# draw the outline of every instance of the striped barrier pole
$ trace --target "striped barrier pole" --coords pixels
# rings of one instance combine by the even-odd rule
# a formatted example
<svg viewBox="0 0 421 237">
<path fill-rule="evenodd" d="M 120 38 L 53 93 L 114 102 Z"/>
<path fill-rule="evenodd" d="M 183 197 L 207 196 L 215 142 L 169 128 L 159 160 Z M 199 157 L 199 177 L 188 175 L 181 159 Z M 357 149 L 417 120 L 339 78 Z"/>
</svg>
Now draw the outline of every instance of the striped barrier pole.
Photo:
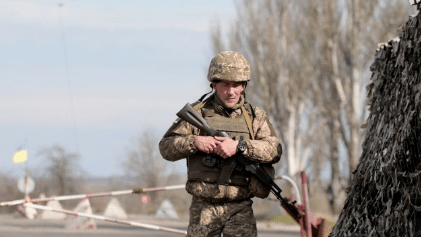
<svg viewBox="0 0 421 237">
<path fill-rule="evenodd" d="M 300 204 L 301 204 L 302 200 L 301 202 L 301 196 L 297 185 L 294 181 L 293 179 L 288 176 L 282 175 L 278 176 L 276 176 L 274 177 L 275 181 L 277 179 L 283 179 L 289 182 L 293 188 L 296 194 L 297 199 L 297 203 Z"/>
<path fill-rule="evenodd" d="M 187 235 L 187 231 L 183 231 L 181 230 L 153 225 L 130 221 L 126 221 L 113 218 L 108 218 L 104 216 L 82 213 L 72 211 L 55 209 L 55 208 L 39 205 L 30 203 L 26 203 L 25 206 L 43 210 L 48 211 L 50 211 L 62 213 L 69 215 L 94 219 L 100 220 L 108 222 L 123 224 L 140 227 L 144 228 L 173 233 Z"/>
<path fill-rule="evenodd" d="M 181 185 L 177 185 L 160 187 L 147 188 L 128 190 L 117 191 L 85 194 L 72 195 L 64 196 L 51 197 L 36 199 L 23 199 L 5 202 L 0 203 L 0 207 L 17 205 L 25 203 L 33 203 L 53 201 L 57 201 L 68 200 L 88 198 L 113 196 L 131 194 L 139 194 L 151 192 L 163 191 L 179 189 L 185 188 L 185 184 Z"/>
</svg>

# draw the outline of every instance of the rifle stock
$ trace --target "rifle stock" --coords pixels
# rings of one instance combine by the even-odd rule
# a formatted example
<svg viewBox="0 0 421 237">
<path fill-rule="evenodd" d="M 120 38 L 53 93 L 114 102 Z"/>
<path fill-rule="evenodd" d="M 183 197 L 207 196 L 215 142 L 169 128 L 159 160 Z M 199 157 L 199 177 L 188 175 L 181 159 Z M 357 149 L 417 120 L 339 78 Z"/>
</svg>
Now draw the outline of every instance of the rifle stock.
<svg viewBox="0 0 421 237">
<path fill-rule="evenodd" d="M 238 162 L 245 166 L 245 169 L 254 175 L 262 182 L 266 185 L 271 186 L 271 191 L 276 197 L 283 205 L 288 211 L 298 219 L 302 218 L 294 204 L 296 201 L 289 203 L 285 198 L 280 195 L 282 191 L 268 174 L 260 167 L 258 163 L 253 163 L 249 161 L 240 155 L 236 155 L 235 157 Z M 217 136 L 226 137 L 230 138 L 226 132 L 222 131 L 218 131 L 209 126 L 205 119 L 195 111 L 188 102 L 176 115 L 181 119 L 204 131 L 211 136 Z"/>
<path fill-rule="evenodd" d="M 211 136 L 217 136 L 217 131 L 213 130 L 207 123 L 205 119 L 197 113 L 189 103 L 187 103 L 176 115 L 180 118 L 191 124 L 196 127 L 204 131 L 210 135 Z"/>
</svg>

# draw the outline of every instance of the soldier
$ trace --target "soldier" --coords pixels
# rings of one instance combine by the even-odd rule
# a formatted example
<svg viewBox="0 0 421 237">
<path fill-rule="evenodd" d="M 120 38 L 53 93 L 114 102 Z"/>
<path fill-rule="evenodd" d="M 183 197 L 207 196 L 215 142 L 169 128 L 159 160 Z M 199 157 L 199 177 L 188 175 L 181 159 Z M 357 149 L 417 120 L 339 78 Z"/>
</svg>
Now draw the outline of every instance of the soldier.
<svg viewBox="0 0 421 237">
<path fill-rule="evenodd" d="M 245 94 L 244 90 L 250 78 L 250 67 L 246 58 L 241 53 L 230 51 L 218 53 L 212 60 L 209 67 L 207 79 L 211 82 L 212 94 L 205 100 L 200 99 L 193 107 L 214 129 L 226 131 L 233 139 L 209 136 L 190 124 L 182 120 L 177 120 L 170 128 L 159 143 L 160 152 L 165 160 L 176 161 L 186 157 L 188 170 L 188 179 L 185 190 L 193 196 L 190 211 L 190 217 L 188 229 L 188 236 L 221 236 L 221 232 L 224 236 L 257 236 L 256 222 L 253 214 L 251 198 L 255 196 L 263 198 L 267 197 L 270 190 L 244 170 L 244 166 L 237 164 L 227 169 L 230 157 L 240 153 L 251 161 L 261 163 L 273 177 L 274 171 L 272 164 L 279 161 L 282 151 L 281 146 L 272 126 L 263 110 L 251 106 L 245 99 Z"/>
</svg>

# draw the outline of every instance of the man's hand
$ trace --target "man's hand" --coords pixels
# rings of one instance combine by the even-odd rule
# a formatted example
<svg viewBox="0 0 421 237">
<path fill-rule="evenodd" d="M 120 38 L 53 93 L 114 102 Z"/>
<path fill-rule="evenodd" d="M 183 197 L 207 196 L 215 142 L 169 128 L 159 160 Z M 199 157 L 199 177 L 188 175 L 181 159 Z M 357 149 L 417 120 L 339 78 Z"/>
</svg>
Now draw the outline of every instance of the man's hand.
<svg viewBox="0 0 421 237">
<path fill-rule="evenodd" d="M 211 153 L 215 153 L 214 150 L 221 142 L 215 139 L 214 137 L 210 136 L 196 136 L 194 139 L 193 143 L 199 150 L 208 154 Z"/>
<path fill-rule="evenodd" d="M 236 154 L 237 152 L 237 146 L 239 142 L 225 137 L 214 137 L 216 141 L 220 142 L 219 143 L 214 150 L 214 153 L 220 156 L 225 159 L 230 157 Z"/>
</svg>

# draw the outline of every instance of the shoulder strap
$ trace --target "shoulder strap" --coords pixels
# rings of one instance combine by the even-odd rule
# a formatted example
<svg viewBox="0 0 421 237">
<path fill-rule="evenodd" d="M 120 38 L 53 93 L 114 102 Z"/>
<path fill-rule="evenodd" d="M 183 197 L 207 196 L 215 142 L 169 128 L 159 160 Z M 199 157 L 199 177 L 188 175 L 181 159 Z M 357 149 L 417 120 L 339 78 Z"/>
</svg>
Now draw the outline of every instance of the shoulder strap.
<svg viewBox="0 0 421 237">
<path fill-rule="evenodd" d="M 207 102 L 208 102 L 211 97 L 212 96 L 210 96 L 203 101 L 202 102 L 203 98 L 208 94 L 206 94 L 200 98 L 197 104 L 196 104 L 192 107 L 196 110 L 198 110 L 204 107 Z"/>
<path fill-rule="evenodd" d="M 244 117 L 246 121 L 248 127 L 252 140 L 256 139 L 255 138 L 252 128 L 252 123 L 249 115 L 247 111 L 244 106 L 245 105 L 241 106 L 241 109 L 244 115 Z"/>
<path fill-rule="evenodd" d="M 196 104 L 192 107 L 196 110 L 198 110 L 202 108 L 205 104 L 204 102 L 200 102 Z"/>
</svg>

